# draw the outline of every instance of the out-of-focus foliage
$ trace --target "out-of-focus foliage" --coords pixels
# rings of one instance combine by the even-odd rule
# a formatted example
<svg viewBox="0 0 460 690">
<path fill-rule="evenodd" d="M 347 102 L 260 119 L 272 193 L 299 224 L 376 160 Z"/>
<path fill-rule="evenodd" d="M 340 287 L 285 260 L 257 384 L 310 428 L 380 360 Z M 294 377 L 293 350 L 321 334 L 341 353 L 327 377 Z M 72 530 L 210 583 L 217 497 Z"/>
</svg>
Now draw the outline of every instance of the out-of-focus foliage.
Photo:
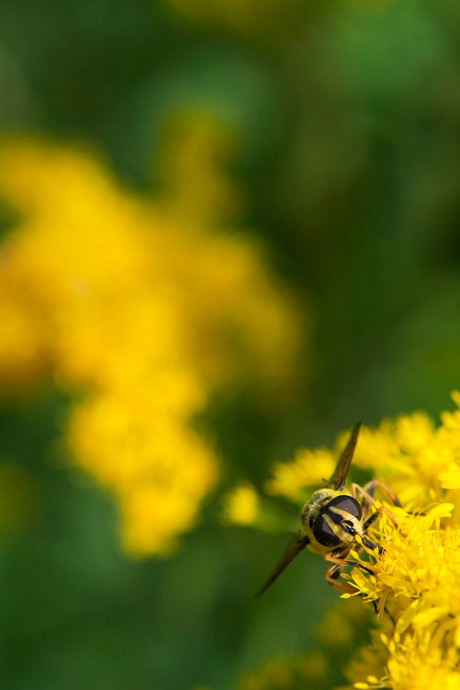
<svg viewBox="0 0 460 690">
<path fill-rule="evenodd" d="M 255 39 L 268 39 L 278 42 L 293 33 L 298 25 L 305 17 L 310 8 L 307 0 L 195 0 L 191 2 L 184 0 L 163 0 L 168 4 L 178 13 L 186 19 L 210 29 L 218 30 L 223 29 Z"/>
<path fill-rule="evenodd" d="M 255 605 L 251 597 L 263 581 L 297 522 L 297 505 L 311 489 L 303 484 L 305 467 L 321 472 L 321 455 L 300 452 L 288 471 L 270 476 L 270 467 L 282 464 L 299 448 L 330 447 L 337 433 L 361 419 L 366 427 L 421 409 L 435 416 L 460 378 L 460 265 L 459 218 L 460 9 L 452 0 L 364 0 L 292 1 L 69 0 L 65 3 L 2 0 L 0 11 L 1 246 L 0 325 L 1 394 L 0 462 L 1 683 L 9 690 L 136 688 L 233 690 L 242 676 L 270 667 L 270 659 L 308 658 L 312 674 L 319 649 L 330 673 L 333 662 L 315 632 L 336 594 L 323 580 L 324 562 L 308 553 Z M 138 553 L 167 552 L 181 533 L 179 548 L 168 559 L 131 559 L 119 544 L 119 520 L 114 505 L 123 511 L 124 543 Z M 425 417 L 410 417 L 425 446 L 434 453 L 437 447 Z M 177 478 L 182 495 L 152 493 L 152 484 Z M 383 426 L 380 433 L 399 435 L 395 459 L 403 452 L 403 430 Z M 335 672 L 324 677 L 325 687 L 346 682 Z M 296 360 L 299 323 L 307 344 Z M 221 522 L 237 518 L 240 525 L 224 529 Z"/>
</svg>

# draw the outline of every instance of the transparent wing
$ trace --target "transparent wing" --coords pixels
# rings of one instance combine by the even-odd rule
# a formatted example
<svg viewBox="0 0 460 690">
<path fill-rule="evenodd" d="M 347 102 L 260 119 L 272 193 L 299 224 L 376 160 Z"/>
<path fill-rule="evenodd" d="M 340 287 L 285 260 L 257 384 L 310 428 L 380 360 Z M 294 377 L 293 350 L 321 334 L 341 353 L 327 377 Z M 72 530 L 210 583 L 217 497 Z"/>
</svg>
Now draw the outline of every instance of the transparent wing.
<svg viewBox="0 0 460 690">
<path fill-rule="evenodd" d="M 310 542 L 309 538 L 298 533 L 292 537 L 292 540 L 278 563 L 269 578 L 255 596 L 257 598 L 261 596 L 266 590 L 278 577 L 292 561 Z"/>
<path fill-rule="evenodd" d="M 327 484 L 329 486 L 335 490 L 342 490 L 345 484 L 346 479 L 356 446 L 361 425 L 360 420 L 354 427 L 351 432 L 349 440 L 338 461 L 333 474 Z"/>
</svg>

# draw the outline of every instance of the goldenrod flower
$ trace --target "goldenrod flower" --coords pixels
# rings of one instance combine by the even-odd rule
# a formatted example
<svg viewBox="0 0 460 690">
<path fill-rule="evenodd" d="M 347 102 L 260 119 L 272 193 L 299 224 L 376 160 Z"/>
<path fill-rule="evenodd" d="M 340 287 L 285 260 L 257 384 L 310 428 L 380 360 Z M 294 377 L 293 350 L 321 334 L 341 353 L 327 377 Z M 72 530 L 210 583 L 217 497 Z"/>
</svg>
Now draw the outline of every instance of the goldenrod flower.
<svg viewBox="0 0 460 690">
<path fill-rule="evenodd" d="M 341 576 L 356 589 L 355 594 L 343 594 L 344 599 L 360 595 L 364 603 L 372 603 L 376 613 L 372 644 L 364 649 L 349 665 L 348 676 L 358 689 L 429 690 L 436 688 L 460 688 L 460 409 L 441 414 L 441 424 L 437 426 L 426 413 L 419 412 L 393 420 L 385 420 L 378 429 L 362 428 L 352 464 L 370 471 L 399 497 L 402 507 L 389 503 L 386 494 L 377 492 L 374 507 L 380 514 L 368 529 L 368 547 L 357 538 L 358 545 L 347 557 L 354 562 Z M 292 463 L 274 465 L 273 478 L 265 485 L 268 493 L 281 495 L 297 503 L 306 488 L 318 484 L 321 477 L 329 477 L 338 453 L 320 449 L 311 451 L 299 451 Z M 336 628 L 347 631 L 345 625 L 326 625 L 327 635 Z M 343 643 L 344 636 L 331 640 L 331 645 Z M 460 407 L 460 393 L 453 393 L 453 399 Z M 343 436 L 338 439 L 337 450 L 343 448 Z"/>
<path fill-rule="evenodd" d="M 460 683 L 458 647 L 460 643 L 460 529 L 449 524 L 454 505 L 447 503 L 428 507 L 421 515 L 393 507 L 391 512 L 398 521 L 396 526 L 384 512 L 371 532 L 371 538 L 385 549 L 380 556 L 369 552 L 365 554 L 353 553 L 352 557 L 367 567 L 371 564 L 372 575 L 358 566 L 352 570 L 349 580 L 363 596 L 364 601 L 374 601 L 379 612 L 380 623 L 386 631 L 380 636 L 380 643 L 387 655 L 386 673 L 374 681 L 362 681 L 355 687 L 390 687 L 396 690 L 437 687 L 435 679 L 454 675 Z"/>
<path fill-rule="evenodd" d="M 419 412 L 393 420 L 384 420 L 378 429 L 361 428 L 358 444 L 352 464 L 370 471 L 384 483 L 391 483 L 391 488 L 402 503 L 413 503 L 423 506 L 431 501 L 442 500 L 445 495 L 444 488 L 455 488 L 460 480 L 458 458 L 460 454 L 460 411 L 442 413 L 442 426 L 437 428 L 427 414 Z M 305 489 L 321 483 L 321 479 L 330 475 L 343 444 L 344 435 L 340 435 L 334 449 L 300 450 L 292 462 L 275 464 L 272 469 L 273 478 L 266 483 L 266 491 L 272 495 L 282 495 L 292 500 L 296 500 L 304 495 Z M 454 401 L 460 402 L 458 394 L 453 393 Z"/>
<path fill-rule="evenodd" d="M 352 554 L 357 563 L 348 578 L 365 600 L 374 602 L 379 613 L 380 634 L 373 646 L 378 662 L 372 669 L 372 654 L 368 660 L 368 676 L 358 680 L 355 671 L 352 675 L 356 688 L 374 688 L 387 687 L 396 690 L 421 690 L 438 687 L 460 688 L 460 533 L 458 511 L 458 492 L 454 480 L 460 464 L 460 412 L 442 414 L 442 425 L 436 428 L 426 415 L 419 414 L 397 420 L 394 424 L 385 423 L 385 432 L 376 432 L 388 447 L 388 455 L 376 457 L 376 465 L 380 465 L 384 477 L 394 491 L 397 487 L 403 499 L 403 508 L 384 504 L 388 513 L 383 512 L 370 530 L 370 539 L 383 548 L 381 556 L 365 548 Z M 366 466 L 371 463 L 370 443 L 357 453 L 357 462 L 365 457 Z M 379 673 L 381 657 L 385 658 L 385 669 Z M 360 567 L 360 563 L 371 569 L 372 574 Z M 460 402 L 457 392 L 453 399 Z M 368 442 L 373 435 L 368 430 Z"/>
<path fill-rule="evenodd" d="M 224 524 L 247 525 L 254 524 L 257 516 L 259 504 L 259 497 L 253 486 L 248 482 L 244 482 L 238 486 L 224 497 L 224 505 L 222 513 L 222 520 Z"/>
<path fill-rule="evenodd" d="M 126 191 L 113 179 L 105 165 L 87 152 L 42 142 L 16 141 L 0 146 L 0 192 L 21 218 L 0 247 L 0 372 L 12 391 L 24 390 L 51 376 L 59 388 L 79 399 L 71 408 L 66 435 L 75 461 L 114 497 L 121 511 L 123 543 L 131 553 L 168 555 L 174 548 L 179 535 L 195 526 L 201 503 L 218 480 L 219 464 L 214 447 L 207 434 L 196 431 L 194 419 L 206 409 L 210 395 L 220 388 L 233 388 L 251 381 L 266 400 L 270 391 L 288 390 L 293 381 L 299 346 L 299 313 L 287 291 L 270 276 L 261 248 L 236 233 L 223 233 L 217 216 L 229 206 L 233 191 L 220 170 L 218 182 L 203 189 L 194 212 L 182 180 L 157 202 Z M 208 125 L 192 117 L 189 133 L 197 161 L 207 168 L 208 179 L 218 175 L 219 154 L 211 155 L 221 136 Z M 187 175 L 195 156 L 187 156 Z M 192 220 L 184 221 L 184 208 Z"/>
<path fill-rule="evenodd" d="M 266 492 L 270 495 L 281 495 L 294 502 L 298 501 L 303 498 L 305 489 L 321 483 L 323 478 L 330 476 L 336 463 L 332 452 L 327 449 L 319 449 L 312 451 L 303 449 L 297 452 L 295 460 L 289 463 L 275 463 L 272 468 L 273 479 L 267 481 L 265 485 Z"/>
</svg>

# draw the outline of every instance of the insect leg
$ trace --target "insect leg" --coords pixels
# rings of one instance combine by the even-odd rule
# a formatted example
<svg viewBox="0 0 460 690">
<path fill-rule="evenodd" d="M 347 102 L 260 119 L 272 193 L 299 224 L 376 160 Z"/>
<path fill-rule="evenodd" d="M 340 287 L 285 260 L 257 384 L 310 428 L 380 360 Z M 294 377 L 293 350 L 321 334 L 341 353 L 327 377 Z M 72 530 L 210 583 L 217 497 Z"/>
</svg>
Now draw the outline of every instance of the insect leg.
<svg viewBox="0 0 460 690">
<path fill-rule="evenodd" d="M 325 579 L 335 588 L 343 592 L 354 594 L 358 591 L 356 587 L 348 583 L 338 579 L 343 571 L 345 566 L 358 567 L 370 574 L 374 574 L 372 570 L 368 568 L 358 561 L 345 558 L 339 558 L 338 556 L 334 556 L 334 552 L 326 555 L 324 559 L 332 563 L 331 567 L 325 572 Z M 346 553 L 341 555 L 346 556 Z"/>
<path fill-rule="evenodd" d="M 373 498 L 374 497 L 376 488 L 379 488 L 392 503 L 398 507 L 402 507 L 396 495 L 384 484 L 380 481 L 376 479 L 373 479 L 364 486 L 364 490 Z"/>
<path fill-rule="evenodd" d="M 382 507 L 380 507 L 376 509 L 374 513 L 367 517 L 367 518 L 362 525 L 364 533 L 370 527 L 377 518 L 382 511 Z"/>
<path fill-rule="evenodd" d="M 365 536 L 365 533 L 370 526 L 372 525 L 379 515 L 383 510 L 382 505 L 369 516 L 367 518 L 362 525 L 363 530 L 363 534 L 361 538 L 364 546 L 373 550 L 377 547 L 379 554 L 380 556 L 384 551 L 383 547 L 375 544 Z"/>
<path fill-rule="evenodd" d="M 351 566 L 358 567 L 370 574 L 374 574 L 374 571 L 366 566 L 361 562 L 354 560 L 342 558 L 335 557 L 332 552 L 331 554 L 326 554 L 325 559 L 326 560 L 341 568 L 345 566 Z"/>
<path fill-rule="evenodd" d="M 329 567 L 325 574 L 325 578 L 329 584 L 333 586 L 336 589 L 340 591 L 352 594 L 356 593 L 358 590 L 352 585 L 342 580 L 338 579 L 342 573 L 343 567 L 342 565 L 335 563 Z"/>
<path fill-rule="evenodd" d="M 353 482 L 350 487 L 353 498 L 357 498 L 358 491 L 364 499 L 362 503 L 363 514 L 364 518 L 367 514 L 370 506 L 375 506 L 373 495 L 377 486 L 384 487 L 378 480 L 371 480 L 364 488 Z M 396 518 L 384 507 L 382 505 L 381 509 L 394 524 L 398 525 Z M 397 500 L 390 490 L 385 487 L 386 491 Z M 371 491 L 366 491 L 371 483 Z M 394 504 L 399 505 L 399 502 Z"/>
</svg>

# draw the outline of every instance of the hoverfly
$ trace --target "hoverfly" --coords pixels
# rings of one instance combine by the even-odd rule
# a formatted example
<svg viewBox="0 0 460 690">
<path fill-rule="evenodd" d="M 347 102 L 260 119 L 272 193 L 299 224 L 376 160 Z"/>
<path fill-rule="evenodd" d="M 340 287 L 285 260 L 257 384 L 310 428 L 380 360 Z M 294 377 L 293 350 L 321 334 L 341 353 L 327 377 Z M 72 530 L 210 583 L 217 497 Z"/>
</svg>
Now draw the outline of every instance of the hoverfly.
<svg viewBox="0 0 460 690">
<path fill-rule="evenodd" d="M 322 554 L 326 560 L 332 564 L 325 573 L 326 580 L 334 587 L 344 592 L 354 593 L 357 589 L 339 578 L 345 566 L 357 565 L 371 573 L 373 572 L 361 564 L 347 558 L 352 549 L 360 549 L 362 545 L 381 554 L 384 550 L 365 535 L 368 529 L 384 509 L 392 521 L 397 522 L 384 508 L 377 509 L 369 515 L 370 508 L 374 503 L 374 494 L 377 487 L 396 505 L 400 505 L 398 499 L 387 487 L 374 478 L 363 487 L 352 483 L 349 489 L 345 488 L 345 482 L 357 443 L 361 424 L 359 421 L 351 432 L 348 442 L 339 459 L 330 480 L 323 480 L 327 487 L 314 492 L 304 505 L 300 515 L 300 529 L 293 537 L 289 545 L 267 581 L 255 596 L 260 597 L 300 552 L 306 547 L 313 552 Z M 357 499 L 357 494 L 361 495 L 361 504 Z"/>
</svg>

